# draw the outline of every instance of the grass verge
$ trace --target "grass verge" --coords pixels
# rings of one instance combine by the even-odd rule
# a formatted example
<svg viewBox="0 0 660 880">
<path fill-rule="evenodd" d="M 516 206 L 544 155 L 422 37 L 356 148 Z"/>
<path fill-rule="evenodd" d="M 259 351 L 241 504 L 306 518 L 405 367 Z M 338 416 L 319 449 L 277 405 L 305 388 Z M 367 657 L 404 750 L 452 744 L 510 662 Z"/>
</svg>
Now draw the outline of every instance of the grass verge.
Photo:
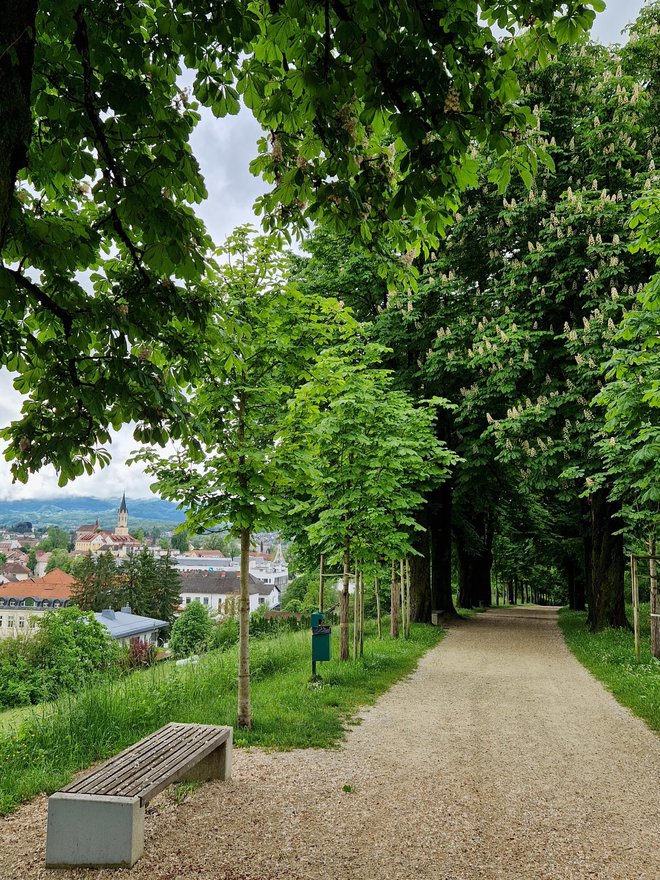
<svg viewBox="0 0 660 880">
<path fill-rule="evenodd" d="M 660 731 L 660 662 L 652 657 L 650 649 L 650 621 L 649 604 L 641 605 L 641 663 L 636 662 L 634 652 L 634 638 L 632 632 L 626 630 L 608 629 L 596 634 L 590 632 L 586 626 L 586 613 L 561 609 L 559 613 L 559 623 L 568 646 L 582 664 L 612 693 L 619 702 L 645 721 L 653 730 Z M 632 620 L 632 609 L 627 607 L 628 617 Z"/>
<path fill-rule="evenodd" d="M 168 663 L 117 681 L 97 684 L 93 688 L 50 704 L 44 712 L 33 710 L 17 727 L 0 730 L 0 814 L 6 814 L 23 801 L 43 791 L 49 793 L 65 785 L 77 771 L 114 754 L 170 721 L 236 725 L 237 649 L 206 654 L 196 666 L 177 667 Z M 441 628 L 412 624 L 410 640 L 376 639 L 371 626 L 366 633 L 364 658 L 356 662 L 320 664 L 321 684 L 311 686 L 311 633 L 288 633 L 277 638 L 254 641 L 251 651 L 253 730 L 235 732 L 235 744 L 280 748 L 333 747 L 344 737 L 346 720 L 361 706 L 370 704 L 394 682 L 414 669 L 420 657 L 443 637 Z M 333 634 L 333 657 L 338 655 L 338 627 Z"/>
</svg>

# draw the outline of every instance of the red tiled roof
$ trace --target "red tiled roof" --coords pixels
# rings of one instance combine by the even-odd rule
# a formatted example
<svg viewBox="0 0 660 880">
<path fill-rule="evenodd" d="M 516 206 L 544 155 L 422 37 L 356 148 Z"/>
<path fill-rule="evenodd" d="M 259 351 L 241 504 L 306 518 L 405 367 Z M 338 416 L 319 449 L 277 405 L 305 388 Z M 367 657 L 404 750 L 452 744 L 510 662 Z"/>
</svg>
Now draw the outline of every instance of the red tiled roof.
<svg viewBox="0 0 660 880">
<path fill-rule="evenodd" d="M 71 599 L 71 587 L 76 581 L 74 577 L 59 569 L 54 569 L 43 577 L 36 579 L 30 579 L 10 584 L 0 585 L 0 596 L 11 598 L 32 598 Z"/>
</svg>

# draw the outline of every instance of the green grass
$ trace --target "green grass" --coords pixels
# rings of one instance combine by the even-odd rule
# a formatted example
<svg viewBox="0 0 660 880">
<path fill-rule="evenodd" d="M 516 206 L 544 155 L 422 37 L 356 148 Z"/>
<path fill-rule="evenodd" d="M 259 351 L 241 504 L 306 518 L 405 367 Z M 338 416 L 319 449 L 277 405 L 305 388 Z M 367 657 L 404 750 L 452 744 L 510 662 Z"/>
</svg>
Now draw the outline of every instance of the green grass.
<svg viewBox="0 0 660 880">
<path fill-rule="evenodd" d="M 586 629 L 586 613 L 570 611 L 564 607 L 559 613 L 559 623 L 568 646 L 578 659 L 615 697 L 621 704 L 629 708 L 653 729 L 660 732 L 660 661 L 652 657 L 650 649 L 650 613 L 648 604 L 641 604 L 641 663 L 636 662 L 634 652 L 634 639 L 632 631 L 609 629 L 595 635 Z M 627 607 L 628 618 L 632 621 L 632 609 Z"/>
<path fill-rule="evenodd" d="M 195 666 L 176 667 L 168 662 L 118 681 L 107 682 L 49 705 L 42 711 L 33 708 L 19 725 L 0 728 L 0 814 L 6 814 L 18 804 L 43 791 L 49 793 L 65 785 L 77 771 L 119 751 L 170 721 L 236 725 L 237 650 L 209 653 Z M 318 665 L 323 682 L 311 685 L 311 633 L 293 633 L 253 642 L 251 653 L 253 730 L 235 732 L 235 744 L 284 749 L 302 747 L 329 747 L 337 745 L 345 735 L 345 724 L 359 707 L 371 703 L 401 677 L 413 671 L 421 655 L 443 638 L 441 628 L 412 624 L 410 640 L 377 640 L 368 626 L 363 660 L 340 664 L 337 660 Z M 338 656 L 338 628 L 334 629 L 332 655 Z"/>
</svg>

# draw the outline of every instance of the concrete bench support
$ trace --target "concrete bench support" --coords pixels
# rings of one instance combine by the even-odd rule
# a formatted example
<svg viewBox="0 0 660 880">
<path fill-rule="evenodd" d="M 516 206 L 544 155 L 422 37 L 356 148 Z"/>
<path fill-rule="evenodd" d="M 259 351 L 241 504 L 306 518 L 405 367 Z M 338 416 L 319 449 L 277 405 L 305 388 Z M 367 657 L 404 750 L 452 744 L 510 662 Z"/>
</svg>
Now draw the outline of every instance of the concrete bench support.
<svg viewBox="0 0 660 880">
<path fill-rule="evenodd" d="M 144 822 L 145 808 L 139 797 L 120 797 L 57 792 L 49 798 L 46 857 L 46 866 L 94 866 L 99 865 L 132 866 L 143 853 L 144 845 Z"/>
</svg>

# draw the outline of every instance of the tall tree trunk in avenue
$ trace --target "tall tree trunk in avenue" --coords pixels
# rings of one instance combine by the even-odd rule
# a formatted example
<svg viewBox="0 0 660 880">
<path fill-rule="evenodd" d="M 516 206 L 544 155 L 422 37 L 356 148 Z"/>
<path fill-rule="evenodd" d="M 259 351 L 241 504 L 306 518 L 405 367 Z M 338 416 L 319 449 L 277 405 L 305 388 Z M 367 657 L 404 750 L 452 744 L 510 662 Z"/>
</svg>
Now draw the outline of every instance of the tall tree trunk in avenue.
<svg viewBox="0 0 660 880">
<path fill-rule="evenodd" d="M 399 594 L 397 584 L 395 561 L 391 561 L 391 605 L 390 634 L 392 638 L 397 639 L 399 636 Z"/>
<path fill-rule="evenodd" d="M 403 631 L 403 637 L 406 638 L 406 617 L 405 613 L 406 601 L 406 590 L 405 571 L 404 560 L 400 559 L 399 562 L 399 585 L 400 607 L 400 615 L 401 627 Z"/>
<path fill-rule="evenodd" d="M 444 611 L 446 615 L 456 616 L 452 592 L 452 483 L 448 480 L 429 494 L 427 505 L 427 510 L 429 529 L 431 580 L 431 611 Z"/>
<path fill-rule="evenodd" d="M 595 609 L 595 602 L 593 592 L 593 578 L 592 557 L 593 551 L 591 502 L 586 499 L 582 499 L 583 505 L 583 557 L 584 579 L 585 602 L 587 609 L 587 622 L 590 627 L 592 626 L 592 615 Z"/>
<path fill-rule="evenodd" d="M 419 524 L 423 526 L 424 530 L 415 534 L 412 544 L 414 548 L 420 555 L 413 555 L 410 560 L 410 571 L 411 581 L 410 585 L 411 617 L 413 621 L 430 623 L 432 607 L 431 582 L 431 548 L 430 535 L 428 529 L 428 504 L 418 517 Z"/>
<path fill-rule="evenodd" d="M 359 588 L 359 563 L 356 561 L 354 577 L 353 611 L 353 629 L 352 654 L 354 661 L 357 657 L 358 633 Z"/>
<path fill-rule="evenodd" d="M 658 583 L 656 551 L 656 542 L 653 536 L 648 543 L 650 587 L 651 638 L 651 649 L 652 655 L 660 660 L 660 598 L 658 594 Z"/>
<path fill-rule="evenodd" d="M 360 589 L 359 620 L 359 656 L 363 658 L 364 652 L 364 574 L 362 570 L 360 572 Z"/>
<path fill-rule="evenodd" d="M 478 570 L 478 598 L 479 604 L 489 607 L 492 605 L 492 580 L 491 582 L 493 558 L 492 549 L 494 537 L 494 526 L 491 515 L 483 518 L 483 525 L 482 536 L 484 545 L 483 550 L 479 557 Z"/>
<path fill-rule="evenodd" d="M 17 173 L 26 166 L 32 130 L 31 95 L 38 0 L 0 0 L 0 251 L 4 246 L 8 230 L 9 218 Z"/>
<path fill-rule="evenodd" d="M 340 638 L 340 646 L 339 657 L 340 661 L 347 661 L 349 658 L 349 594 L 350 572 L 350 539 L 347 534 L 344 538 L 343 571 L 343 578 L 342 589 L 339 596 Z"/>
<path fill-rule="evenodd" d="M 474 578 L 472 569 L 474 557 L 466 552 L 461 542 L 457 541 L 458 580 L 457 605 L 461 608 L 473 608 L 473 601 L 472 586 Z"/>
<path fill-rule="evenodd" d="M 378 639 L 382 641 L 382 628 L 381 613 L 380 600 L 379 583 L 379 579 L 376 575 L 374 578 L 374 588 L 376 603 L 377 627 Z"/>
<path fill-rule="evenodd" d="M 605 487 L 596 491 L 591 497 L 592 531 L 592 588 L 593 606 L 590 610 L 590 624 L 593 631 L 598 632 L 608 627 L 629 627 L 625 612 L 624 587 L 624 571 L 625 567 L 623 535 L 614 533 L 621 529 L 622 522 L 618 515 L 621 509 L 621 503 L 608 500 L 608 492 Z"/>
<path fill-rule="evenodd" d="M 407 639 L 410 635 L 411 611 L 411 583 L 410 560 L 406 558 L 406 580 L 407 584 L 406 595 L 405 628 L 405 633 Z"/>
<path fill-rule="evenodd" d="M 238 728 L 252 728 L 252 717 L 250 697 L 249 637 L 249 564 L 250 530 L 246 528 L 241 528 L 240 539 L 240 588 L 239 611 L 239 659 L 238 682 Z"/>
<path fill-rule="evenodd" d="M 466 547 L 464 534 L 457 534 L 458 588 L 457 604 L 461 607 L 469 608 L 482 605 L 488 607 L 492 604 L 492 588 L 491 583 L 493 526 L 489 517 L 480 514 L 471 524 L 478 539 L 478 545 Z"/>
</svg>

